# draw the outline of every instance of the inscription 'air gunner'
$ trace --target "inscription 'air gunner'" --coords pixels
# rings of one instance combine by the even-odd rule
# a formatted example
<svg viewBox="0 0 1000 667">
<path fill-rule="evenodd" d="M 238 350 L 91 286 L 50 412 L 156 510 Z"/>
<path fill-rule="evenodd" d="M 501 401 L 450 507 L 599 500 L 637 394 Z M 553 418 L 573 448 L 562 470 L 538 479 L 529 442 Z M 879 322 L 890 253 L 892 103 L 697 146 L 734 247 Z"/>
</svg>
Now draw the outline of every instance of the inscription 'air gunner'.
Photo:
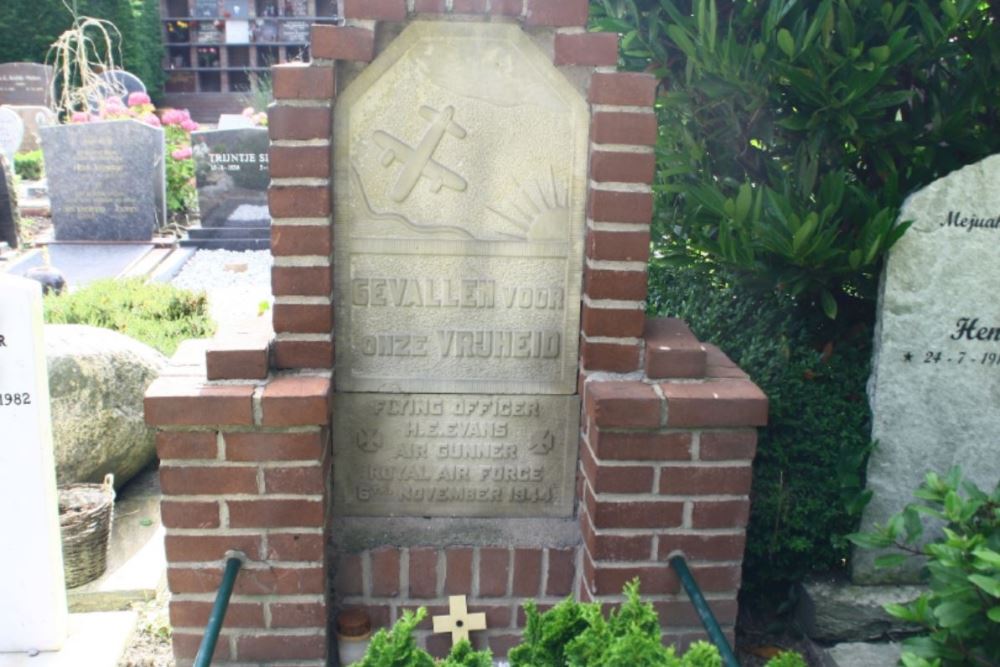
<svg viewBox="0 0 1000 667">
<path fill-rule="evenodd" d="M 375 143 L 384 151 L 381 158 L 383 166 L 388 167 L 398 160 L 404 167 L 389 196 L 395 201 L 401 203 L 408 197 L 423 176 L 433 182 L 433 192 L 439 192 L 444 186 L 462 193 L 467 187 L 467 183 L 462 177 L 433 160 L 433 155 L 447 133 L 461 140 L 467 136 L 467 132 L 453 121 L 455 108 L 450 105 L 440 112 L 424 105 L 420 110 L 420 115 L 431 123 L 418 146 L 414 149 L 383 131 L 375 131 L 374 136 Z"/>
</svg>

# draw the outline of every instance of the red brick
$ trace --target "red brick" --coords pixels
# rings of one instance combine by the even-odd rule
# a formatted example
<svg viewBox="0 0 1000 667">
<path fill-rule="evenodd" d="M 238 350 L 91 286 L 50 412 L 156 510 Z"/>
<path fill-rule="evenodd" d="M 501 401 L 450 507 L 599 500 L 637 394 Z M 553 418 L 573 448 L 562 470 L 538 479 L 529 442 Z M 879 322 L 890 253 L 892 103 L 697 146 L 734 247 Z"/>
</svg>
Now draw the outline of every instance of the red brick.
<svg viewBox="0 0 1000 667">
<path fill-rule="evenodd" d="M 588 214 L 591 219 L 598 222 L 607 222 L 641 224 L 648 224 L 652 218 L 653 208 L 653 197 L 651 193 L 641 192 L 624 192 L 592 189 L 590 193 Z"/>
<path fill-rule="evenodd" d="M 628 561 L 646 561 L 650 559 L 652 552 L 652 535 L 627 536 L 602 534 L 594 530 L 588 517 L 582 516 L 581 521 L 584 542 L 591 558 L 595 560 Z"/>
<path fill-rule="evenodd" d="M 650 385 L 635 381 L 613 382 L 594 381 L 587 384 L 585 397 L 587 413 L 598 427 L 654 428 L 660 425 L 661 417 L 661 400 Z"/>
<path fill-rule="evenodd" d="M 591 138 L 596 144 L 611 145 L 655 146 L 658 140 L 659 128 L 656 114 L 649 112 L 640 112 L 600 111 L 593 114 L 591 126 Z M 644 155 L 653 160 L 655 170 L 655 156 L 652 152 L 644 154 L 629 154 L 637 158 Z"/>
<path fill-rule="evenodd" d="M 170 623 L 175 628 L 193 628 L 203 632 L 214 604 L 207 601 L 175 601 L 170 602 L 169 609 Z M 265 627 L 263 608 L 261 604 L 241 602 L 231 602 L 228 608 L 225 620 L 226 627 L 257 628 Z"/>
<path fill-rule="evenodd" d="M 398 597 L 400 593 L 400 550 L 394 547 L 384 547 L 371 552 L 370 558 L 372 571 L 371 575 L 372 589 L 372 597 Z"/>
<path fill-rule="evenodd" d="M 328 178 L 331 173 L 331 152 L 328 146 L 283 146 L 271 145 L 269 151 L 269 174 L 271 178 Z M 314 26 L 314 28 L 331 26 Z"/>
<path fill-rule="evenodd" d="M 314 461 L 322 459 L 326 443 L 324 432 L 318 430 L 310 432 L 282 433 L 247 432 L 227 432 L 223 434 L 226 450 L 226 459 L 230 461 L 265 461 Z"/>
<path fill-rule="evenodd" d="M 196 535 L 176 535 L 170 534 L 165 537 L 165 549 L 167 560 L 172 563 L 185 562 L 214 561 L 220 561 L 224 559 L 227 551 L 243 551 L 249 558 L 256 560 L 261 559 L 261 537 L 257 535 Z"/>
<path fill-rule="evenodd" d="M 310 266 L 306 267 L 274 266 L 271 273 L 272 293 L 276 296 L 317 296 L 330 297 L 332 290 L 332 283 L 331 268 L 327 266 Z"/>
<path fill-rule="evenodd" d="M 444 13 L 446 10 L 446 5 L 445 0 L 415 0 L 414 9 L 415 13 Z"/>
<path fill-rule="evenodd" d="M 328 304 L 294 304 L 276 303 L 273 307 L 273 325 L 276 333 L 308 333 L 329 334 L 333 328 L 333 307 Z"/>
<path fill-rule="evenodd" d="M 272 77 L 273 95 L 275 100 L 331 100 L 335 93 L 335 69 L 331 67 L 323 67 L 297 63 L 285 63 L 272 66 L 271 71 Z"/>
<path fill-rule="evenodd" d="M 354 19 L 369 19 L 400 22 L 406 19 L 406 0 L 344 0 L 343 12 L 345 18 Z"/>
<path fill-rule="evenodd" d="M 256 635 L 238 636 L 237 641 L 237 657 L 242 661 L 310 660 L 315 659 L 324 659 L 326 655 L 326 637 L 322 634 L 314 635 Z"/>
<path fill-rule="evenodd" d="M 486 0 L 453 0 L 453 12 L 460 14 L 472 14 L 485 13 L 487 8 L 487 4 Z"/>
<path fill-rule="evenodd" d="M 629 372 L 639 369 L 640 361 L 640 345 L 631 343 L 618 344 L 608 343 L 596 343 L 583 339 L 581 343 L 581 359 L 584 369 L 592 371 Z"/>
<path fill-rule="evenodd" d="M 320 501 L 304 500 L 266 500 L 234 501 L 228 501 L 230 516 L 230 526 L 234 528 L 268 528 L 291 527 L 322 527 L 324 518 L 323 505 Z"/>
<path fill-rule="evenodd" d="M 539 594 L 542 575 L 542 550 L 535 548 L 516 548 L 514 552 L 513 596 L 536 598 Z"/>
<path fill-rule="evenodd" d="M 269 468 L 264 470 L 265 493 L 277 494 L 322 495 L 326 489 L 323 467 L 317 466 L 302 467 L 293 467 Z"/>
<path fill-rule="evenodd" d="M 661 468 L 660 487 L 660 494 L 679 495 L 749 495 L 752 476 L 752 471 L 749 465 L 741 466 L 712 467 L 692 466 L 669 466 Z"/>
<path fill-rule="evenodd" d="M 642 301 L 647 298 L 648 275 L 645 271 L 621 271 L 598 269 L 588 267 L 585 272 L 584 283 L 584 292 L 593 300 L 609 299 Z"/>
<path fill-rule="evenodd" d="M 214 340 L 206 351 L 206 375 L 208 380 L 265 380 L 269 371 L 269 340 L 263 337 L 253 336 L 242 336 L 231 339 Z"/>
<path fill-rule="evenodd" d="M 749 380 L 717 380 L 701 383 L 665 383 L 660 385 L 667 402 L 667 424 L 672 427 L 721 427 L 762 426 L 767 423 L 768 400 L 761 390 Z"/>
<path fill-rule="evenodd" d="M 201 644 L 204 629 L 195 634 L 190 634 L 175 632 L 171 633 L 171 640 L 174 658 L 182 660 L 186 659 L 190 660 L 196 656 Z M 213 653 L 213 662 L 230 659 L 229 642 L 229 635 L 223 632 L 220 636 Z"/>
<path fill-rule="evenodd" d="M 676 594 L 679 590 L 679 582 L 675 573 L 665 564 L 661 566 L 641 566 L 609 568 L 596 566 L 594 576 L 594 595 L 616 595 L 621 594 L 625 584 L 638 577 L 640 581 L 640 592 L 645 595 Z"/>
<path fill-rule="evenodd" d="M 184 467 L 160 466 L 159 475 L 162 492 L 167 495 L 213 495 L 258 494 L 256 467 L 246 467 L 217 466 L 209 467 Z"/>
<path fill-rule="evenodd" d="M 584 33 L 557 33 L 555 37 L 555 65 L 606 66 L 616 66 L 618 62 L 619 44 L 619 37 L 617 33 L 605 33 L 588 32 Z"/>
<path fill-rule="evenodd" d="M 145 417 L 148 424 L 155 426 L 170 425 L 174 426 L 189 425 L 253 425 L 252 398 L 255 389 L 255 385 L 211 385 L 203 384 L 193 378 L 161 377 L 153 382 L 147 390 L 144 399 Z"/>
<path fill-rule="evenodd" d="M 648 262 L 650 249 L 650 234 L 648 230 L 638 231 L 620 231 L 588 230 L 586 238 L 587 257 L 593 260 L 643 262 Z"/>
<path fill-rule="evenodd" d="M 525 17 L 525 25 L 529 27 L 540 26 L 563 27 L 582 27 L 586 25 L 589 17 L 589 4 L 587 0 L 526 0 Z"/>
<path fill-rule="evenodd" d="M 650 318 L 646 323 L 644 334 L 646 345 L 646 375 L 650 378 L 704 378 L 706 370 L 706 349 L 697 339 L 686 323 L 676 318 Z"/>
<path fill-rule="evenodd" d="M 301 107 L 276 104 L 272 104 L 268 109 L 268 125 L 269 137 L 272 141 L 285 140 L 300 140 L 323 139 L 329 140 L 332 135 L 332 114 L 330 109 L 325 107 Z"/>
<path fill-rule="evenodd" d="M 334 578 L 334 592 L 339 596 L 364 595 L 363 585 L 364 579 L 362 561 L 360 554 L 344 554 L 338 559 L 338 563 Z"/>
<path fill-rule="evenodd" d="M 705 344 L 706 354 L 706 377 L 711 378 L 746 379 L 750 377 L 741 369 L 715 345 Z"/>
<path fill-rule="evenodd" d="M 366 28 L 348 26 L 314 25 L 312 26 L 311 43 L 311 53 L 314 58 L 366 62 L 371 62 L 374 57 L 374 31 Z"/>
<path fill-rule="evenodd" d="M 271 251 L 273 256 L 308 256 L 329 258 L 333 249 L 332 230 L 331 225 L 287 225 L 277 224 L 271 226 Z"/>
<path fill-rule="evenodd" d="M 168 586 L 172 594 L 195 593 L 215 593 L 222 580 L 221 568 L 214 564 L 204 569 L 198 568 L 168 566 L 167 573 Z"/>
<path fill-rule="evenodd" d="M 166 528 L 192 528 L 197 529 L 216 528 L 220 527 L 219 506 L 216 501 L 204 502 L 192 502 L 163 499 L 160 506 L 161 521 Z"/>
<path fill-rule="evenodd" d="M 309 186 L 293 186 L 271 185 L 268 191 L 268 203 L 271 216 L 275 218 L 321 218 L 329 216 L 331 212 L 331 206 L 330 187 L 325 185 Z"/>
<path fill-rule="evenodd" d="M 667 433 L 645 432 L 613 432 L 595 428 L 591 432 L 591 442 L 595 447 L 595 452 L 599 458 L 613 460 L 638 460 L 647 461 L 670 460 L 691 460 L 692 434 L 684 432 Z"/>
<path fill-rule="evenodd" d="M 655 172 L 655 156 L 651 153 L 634 153 L 596 150 L 591 153 L 591 178 L 598 182 L 617 182 L 647 184 L 652 183 Z"/>
<path fill-rule="evenodd" d="M 236 595 L 318 595 L 326 592 L 326 570 L 320 567 L 286 568 L 265 565 L 261 567 L 247 567 L 242 570 L 236 582 L 235 591 Z"/>
<path fill-rule="evenodd" d="M 548 575 L 545 587 L 545 594 L 549 596 L 563 597 L 572 593 L 576 569 L 575 570 L 576 550 L 571 548 L 569 549 L 548 549 Z"/>
<path fill-rule="evenodd" d="M 488 646 L 494 657 L 498 659 L 505 658 L 510 650 L 517 646 L 521 643 L 521 636 L 514 634 L 509 635 L 492 635 L 487 638 Z M 494 4 L 498 1 L 499 0 L 494 0 Z"/>
<path fill-rule="evenodd" d="M 392 608 L 388 605 L 378 605 L 374 604 L 358 605 L 351 604 L 349 608 L 364 610 L 368 615 L 372 625 L 373 631 L 382 628 L 389 628 L 392 624 Z"/>
<path fill-rule="evenodd" d="M 584 464 L 584 468 L 594 490 L 599 493 L 637 494 L 644 493 L 650 493 L 653 489 L 654 468 L 650 466 L 609 466 L 601 465 L 592 458 L 589 447 L 583 446 L 581 450 L 581 460 Z"/>
<path fill-rule="evenodd" d="M 588 511 L 595 529 L 624 528 L 646 529 L 651 528 L 675 528 L 682 524 L 684 503 L 676 501 L 638 501 L 612 502 L 605 500 L 598 500 L 589 491 L 584 495 Z"/>
<path fill-rule="evenodd" d="M 273 379 L 265 388 L 262 396 L 263 426 L 324 425 L 329 423 L 331 382 L 329 376 L 286 376 Z"/>
<path fill-rule="evenodd" d="M 625 337 L 632 338 L 641 337 L 646 317 L 644 311 L 640 308 L 628 309 L 606 308 L 596 308 L 585 303 L 582 308 L 582 330 L 585 335 L 593 337 Z"/>
<path fill-rule="evenodd" d="M 510 562 L 510 551 L 506 548 L 500 548 L 482 547 L 480 551 L 479 580 L 479 587 L 480 597 L 502 597 L 507 595 L 507 587 Z"/>
<path fill-rule="evenodd" d="M 437 597 L 437 573 L 438 551 L 433 548 L 410 548 L 409 553 L 409 598 L 427 599 Z"/>
<path fill-rule="evenodd" d="M 701 433 L 700 438 L 699 459 L 706 461 L 737 460 L 752 460 L 755 456 L 757 444 L 757 431 L 752 429 L 723 431 L 705 431 Z"/>
<path fill-rule="evenodd" d="M 743 558 L 745 543 L 745 533 L 741 531 L 733 534 L 666 534 L 660 535 L 657 556 L 659 560 L 667 560 L 676 552 L 682 553 L 687 561 L 737 561 Z"/>
<path fill-rule="evenodd" d="M 640 73 L 615 72 L 617 73 L 596 73 L 592 78 L 589 93 L 589 101 L 595 104 L 650 107 L 655 103 L 657 84 L 657 79 L 652 75 Z"/>
<path fill-rule="evenodd" d="M 271 628 L 327 628 L 327 615 L 326 606 L 321 603 L 272 602 L 269 606 L 271 614 Z"/>
<path fill-rule="evenodd" d="M 272 561 L 294 561 L 317 562 L 323 561 L 325 553 L 325 548 L 323 536 L 319 534 L 307 533 L 279 533 L 269 532 L 268 539 L 267 560 Z"/>
<path fill-rule="evenodd" d="M 446 573 L 443 592 L 447 595 L 472 595 L 472 571 L 473 549 L 469 548 L 458 547 L 445 549 L 446 561 Z"/>
<path fill-rule="evenodd" d="M 452 644 L 450 636 L 446 634 L 433 634 L 425 637 L 425 646 L 427 651 L 436 661 L 443 660 L 450 652 Z"/>
<path fill-rule="evenodd" d="M 276 341 L 273 347 L 274 366 L 279 369 L 329 369 L 333 367 L 334 359 L 334 346 L 332 341 L 301 341 L 290 340 L 286 341 Z"/>
<path fill-rule="evenodd" d="M 203 459 L 216 459 L 218 455 L 217 435 L 216 431 L 205 431 L 203 432 L 157 432 L 156 437 L 156 445 L 158 458 L 162 460 L 176 459 L 180 460 Z"/>
<path fill-rule="evenodd" d="M 737 500 L 715 501 L 699 500 L 693 504 L 692 519 L 692 527 L 696 529 L 731 528 L 745 528 L 749 515 L 749 500 Z"/>
<path fill-rule="evenodd" d="M 741 581 L 741 567 L 737 565 L 689 565 L 693 577 L 703 591 L 708 593 L 721 592 L 735 592 L 739 589 Z"/>
<path fill-rule="evenodd" d="M 477 605 L 471 604 L 468 608 L 469 613 L 484 613 L 486 617 L 487 628 L 496 629 L 509 627 L 513 618 L 511 607 L 500 605 Z"/>
<path fill-rule="evenodd" d="M 513 16 L 522 16 L 523 10 L 524 0 L 491 0 L 490 7 L 490 14 L 494 15 Z"/>
</svg>

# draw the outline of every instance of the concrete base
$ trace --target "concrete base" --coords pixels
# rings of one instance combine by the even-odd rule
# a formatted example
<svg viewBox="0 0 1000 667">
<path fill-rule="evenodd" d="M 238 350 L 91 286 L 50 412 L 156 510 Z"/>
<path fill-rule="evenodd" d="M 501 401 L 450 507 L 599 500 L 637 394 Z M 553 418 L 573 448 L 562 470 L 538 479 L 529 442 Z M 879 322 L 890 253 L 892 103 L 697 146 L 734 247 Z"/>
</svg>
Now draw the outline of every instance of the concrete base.
<svg viewBox="0 0 1000 667">
<path fill-rule="evenodd" d="M 822 667 L 894 667 L 898 662 L 901 652 L 901 646 L 897 643 L 864 643 L 858 642 L 839 644 L 822 652 Z"/>
<path fill-rule="evenodd" d="M 812 639 L 830 643 L 875 641 L 909 635 L 920 630 L 917 626 L 907 624 L 888 614 L 883 607 L 889 603 L 903 603 L 915 599 L 924 591 L 924 587 L 899 585 L 867 586 L 853 584 L 846 579 L 816 579 L 805 582 L 800 589 L 800 602 L 797 614 L 799 622 L 805 633 Z"/>
<path fill-rule="evenodd" d="M 71 614 L 69 620 L 69 634 L 63 649 L 57 652 L 44 652 L 33 656 L 25 653 L 10 653 L 0 654 L 0 667 L 116 667 L 135 629 L 138 616 L 136 612 L 105 612 L 101 613 Z"/>
</svg>

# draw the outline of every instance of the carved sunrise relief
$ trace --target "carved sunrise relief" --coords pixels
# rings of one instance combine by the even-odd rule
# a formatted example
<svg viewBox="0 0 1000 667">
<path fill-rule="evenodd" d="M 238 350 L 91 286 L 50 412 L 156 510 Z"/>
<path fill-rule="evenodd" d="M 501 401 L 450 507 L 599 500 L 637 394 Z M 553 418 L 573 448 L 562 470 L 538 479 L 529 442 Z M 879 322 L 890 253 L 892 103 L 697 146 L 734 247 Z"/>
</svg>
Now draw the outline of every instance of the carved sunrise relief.
<svg viewBox="0 0 1000 667">
<path fill-rule="evenodd" d="M 339 96 L 335 113 L 337 391 L 395 391 L 571 394 L 575 393 L 583 248 L 588 112 L 585 101 L 523 32 L 514 25 L 414 22 Z"/>
</svg>

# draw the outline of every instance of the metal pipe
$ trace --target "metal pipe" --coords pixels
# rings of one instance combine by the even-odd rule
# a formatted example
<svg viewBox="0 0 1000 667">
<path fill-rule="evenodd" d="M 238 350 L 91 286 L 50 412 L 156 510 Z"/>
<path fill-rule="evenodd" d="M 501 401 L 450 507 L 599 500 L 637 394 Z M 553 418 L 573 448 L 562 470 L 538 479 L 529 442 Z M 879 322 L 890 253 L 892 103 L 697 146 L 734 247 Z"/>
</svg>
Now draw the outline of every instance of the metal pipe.
<svg viewBox="0 0 1000 667">
<path fill-rule="evenodd" d="M 718 649 L 725 667 L 740 667 L 736 657 L 727 639 L 721 629 L 698 585 L 687 566 L 685 559 L 680 555 L 669 558 L 669 562 L 676 572 L 713 644 Z"/>
<path fill-rule="evenodd" d="M 229 605 L 236 578 L 246 558 L 244 554 L 237 552 L 227 552 L 225 568 L 220 586 L 211 611 L 206 629 L 193 665 L 197 667 L 209 667 L 211 662 Z"/>
</svg>

